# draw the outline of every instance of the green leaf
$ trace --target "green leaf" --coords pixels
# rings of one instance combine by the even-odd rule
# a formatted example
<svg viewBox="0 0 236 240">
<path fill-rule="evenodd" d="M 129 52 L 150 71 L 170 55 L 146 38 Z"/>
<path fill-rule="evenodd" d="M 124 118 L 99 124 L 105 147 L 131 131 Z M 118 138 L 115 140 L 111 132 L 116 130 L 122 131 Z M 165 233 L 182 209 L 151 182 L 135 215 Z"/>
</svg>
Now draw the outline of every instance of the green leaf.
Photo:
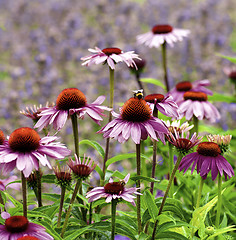
<svg viewBox="0 0 236 240">
<path fill-rule="evenodd" d="M 222 102 L 231 103 L 236 102 L 236 98 L 233 96 L 222 94 L 218 93 L 214 93 L 213 96 L 208 96 L 208 100 L 210 101 L 217 102 Z"/>
<path fill-rule="evenodd" d="M 232 57 L 226 56 L 219 54 L 217 54 L 217 55 L 230 61 L 231 61 L 231 62 L 236 64 L 236 57 Z"/>
<path fill-rule="evenodd" d="M 236 230 L 235 225 L 234 226 L 230 226 L 225 228 L 220 229 L 216 229 L 214 234 L 207 238 L 207 240 L 212 239 L 213 239 L 217 236 L 221 234 L 226 233 L 231 231 L 235 231 Z"/>
<path fill-rule="evenodd" d="M 97 150 L 100 156 L 102 156 L 103 159 L 105 155 L 105 153 L 103 149 L 100 144 L 95 141 L 85 139 L 85 140 L 80 141 L 79 144 L 79 145 L 84 144 L 90 145 L 92 147 Z"/>
<path fill-rule="evenodd" d="M 140 176 L 136 176 L 129 178 L 134 181 L 140 180 L 144 180 L 150 182 L 159 182 L 161 181 L 150 177 Z"/>
<path fill-rule="evenodd" d="M 78 237 L 85 233 L 90 227 L 91 226 L 87 226 L 85 227 L 80 229 L 76 231 L 73 231 L 72 234 L 68 235 L 63 239 L 65 240 L 73 240 L 78 238 L 76 237 Z"/>
<path fill-rule="evenodd" d="M 47 174 L 49 175 L 43 175 L 41 179 L 42 183 L 55 183 L 56 176 L 52 174 Z"/>
<path fill-rule="evenodd" d="M 159 80 L 151 78 L 142 78 L 139 80 L 146 83 L 150 83 L 163 88 L 164 90 L 166 88 L 164 84 Z"/>
<path fill-rule="evenodd" d="M 97 172 L 100 176 L 100 177 L 102 180 L 104 175 L 103 172 L 99 166 L 97 165 L 96 164 L 95 171 L 97 171 Z"/>
<path fill-rule="evenodd" d="M 167 232 L 158 233 L 157 231 L 157 236 L 156 234 L 155 239 L 161 239 L 176 240 L 187 240 L 189 239 L 184 236 L 178 233 L 169 231 L 165 231 Z"/>
<path fill-rule="evenodd" d="M 106 164 L 106 168 L 107 167 L 111 164 L 116 162 L 119 161 L 130 158 L 134 158 L 136 157 L 136 153 L 129 153 L 125 154 L 121 154 L 111 158 L 107 160 Z M 145 156 L 147 155 L 141 154 L 141 158 L 144 158 L 150 160 L 149 157 Z"/>
<path fill-rule="evenodd" d="M 151 194 L 149 190 L 146 190 L 144 193 L 145 202 L 146 206 L 148 209 L 150 215 L 153 220 L 156 221 L 158 217 L 158 212 L 159 212 L 157 207 L 155 203 L 153 195 Z"/>
</svg>

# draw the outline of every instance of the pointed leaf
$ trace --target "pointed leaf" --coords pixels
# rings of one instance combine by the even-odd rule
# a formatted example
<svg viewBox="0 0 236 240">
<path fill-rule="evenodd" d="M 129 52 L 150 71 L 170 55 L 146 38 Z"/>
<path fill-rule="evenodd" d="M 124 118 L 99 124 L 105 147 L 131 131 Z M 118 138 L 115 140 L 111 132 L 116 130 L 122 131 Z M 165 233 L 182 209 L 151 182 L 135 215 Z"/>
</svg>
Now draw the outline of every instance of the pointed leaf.
<svg viewBox="0 0 236 240">
<path fill-rule="evenodd" d="M 159 212 L 157 207 L 155 203 L 153 195 L 151 194 L 149 190 L 146 190 L 144 193 L 145 202 L 146 206 L 148 209 L 150 215 L 153 220 L 156 221 L 158 217 L 158 212 Z"/>
<path fill-rule="evenodd" d="M 102 156 L 103 159 L 105 155 L 105 153 L 101 145 L 95 141 L 85 139 L 85 140 L 80 141 L 79 144 L 79 145 L 84 144 L 90 145 L 92 147 L 97 150 L 100 156 Z"/>
<path fill-rule="evenodd" d="M 151 78 L 143 78 L 139 80 L 146 83 L 150 83 L 163 88 L 164 90 L 166 88 L 164 84 L 159 80 Z"/>
</svg>

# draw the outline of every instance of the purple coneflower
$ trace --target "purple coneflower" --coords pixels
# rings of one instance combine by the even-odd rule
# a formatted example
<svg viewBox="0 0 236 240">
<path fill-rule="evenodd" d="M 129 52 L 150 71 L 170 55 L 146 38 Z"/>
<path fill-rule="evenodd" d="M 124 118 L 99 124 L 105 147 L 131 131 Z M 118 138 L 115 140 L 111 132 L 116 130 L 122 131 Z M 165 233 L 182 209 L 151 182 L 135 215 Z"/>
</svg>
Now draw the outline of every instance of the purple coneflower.
<svg viewBox="0 0 236 240">
<path fill-rule="evenodd" d="M 44 227 L 40 225 L 33 223 L 29 222 L 27 218 L 23 216 L 12 216 L 8 218 L 7 218 L 4 225 L 0 225 L 0 239 L 9 240 L 11 239 L 14 240 L 24 236 L 28 236 L 35 237 L 40 240 L 53 240 L 54 238 L 46 232 Z"/>
<path fill-rule="evenodd" d="M 179 167 L 179 171 L 180 171 L 184 170 L 184 174 L 186 172 L 189 167 L 193 164 L 191 172 L 192 173 L 195 168 L 196 164 L 197 166 L 197 171 L 204 180 L 207 176 L 210 171 L 211 171 L 212 180 L 215 180 L 219 172 L 222 177 L 223 172 L 226 180 L 228 175 L 229 178 L 235 175 L 231 165 L 228 162 L 221 154 L 221 152 L 220 148 L 216 143 L 212 142 L 203 142 L 199 144 L 197 148 L 197 152 L 191 153 L 185 156 L 182 160 Z"/>
<path fill-rule="evenodd" d="M 194 116 L 199 120 L 201 120 L 206 119 L 211 121 L 209 122 L 214 122 L 219 119 L 220 119 L 220 115 L 218 111 L 215 107 L 214 105 L 207 101 L 207 94 L 202 92 L 190 92 L 190 91 L 184 93 L 184 100 L 179 106 L 179 111 L 180 117 L 181 119 L 184 115 L 188 121 L 189 120 Z"/>
<path fill-rule="evenodd" d="M 155 25 L 150 32 L 143 34 L 137 36 L 137 41 L 139 44 L 143 44 L 151 48 L 154 47 L 158 48 L 161 45 L 165 42 L 171 46 L 172 47 L 176 41 L 182 41 L 184 37 L 187 37 L 190 33 L 190 31 L 189 30 L 174 28 L 170 25 Z"/>
<path fill-rule="evenodd" d="M 222 156 L 227 150 L 228 152 L 230 142 L 232 137 L 232 135 L 224 135 L 226 136 L 220 135 L 208 135 L 207 138 L 209 142 L 213 142 L 217 144 L 220 148 L 222 153 Z"/>
<path fill-rule="evenodd" d="M 140 140 L 145 140 L 148 136 L 157 141 L 159 137 L 164 144 L 165 142 L 165 136 L 168 132 L 167 128 L 164 122 L 157 118 L 152 116 L 152 111 L 150 107 L 146 101 L 137 97 L 133 97 L 128 100 L 122 107 L 120 110 L 120 114 L 112 113 L 116 118 L 103 127 L 98 133 L 104 133 L 104 138 L 113 138 L 117 139 L 121 143 L 126 141 L 131 137 L 136 144 L 140 144 Z"/>
<path fill-rule="evenodd" d="M 150 103 L 150 107 L 151 107 L 153 111 L 154 109 L 155 108 L 163 114 L 169 117 L 179 118 L 178 109 L 178 107 L 176 103 L 174 101 L 172 96 L 165 96 L 161 94 L 149 94 L 151 95 L 147 95 L 144 99 L 146 102 Z"/>
<path fill-rule="evenodd" d="M 106 116 L 101 113 L 105 110 L 110 110 L 106 107 L 100 106 L 103 102 L 105 100 L 105 96 L 100 96 L 92 103 L 88 105 L 85 95 L 81 91 L 76 88 L 69 88 L 63 90 L 59 95 L 56 102 L 56 106 L 52 107 L 48 107 L 43 110 L 39 115 L 41 117 L 34 127 L 41 131 L 42 129 L 52 123 L 55 130 L 60 130 L 64 126 L 66 121 L 69 116 L 76 113 L 79 118 L 83 118 L 86 113 L 99 125 L 102 119 L 101 116 Z"/>
<path fill-rule="evenodd" d="M 188 132 L 190 130 L 195 126 L 193 125 L 189 125 L 189 123 L 187 122 L 182 123 L 184 124 L 180 124 L 180 120 L 175 120 L 171 122 L 168 120 L 166 121 L 165 122 L 166 126 L 167 126 L 169 131 L 173 134 L 175 134 L 175 131 L 179 133 L 180 134 L 185 133 L 183 132 Z"/>
<path fill-rule="evenodd" d="M 64 145 L 59 142 L 54 142 L 59 138 L 55 136 L 48 136 L 41 138 L 38 133 L 34 130 L 30 128 L 26 127 L 22 127 L 12 132 L 8 140 L 5 144 L 1 146 L 0 151 L 1 162 L 1 166 L 4 171 L 8 172 L 13 170 L 16 166 L 18 170 L 23 171 L 25 177 L 28 177 L 31 173 L 33 169 L 39 170 L 39 161 L 44 166 L 51 168 L 51 166 L 46 156 L 57 159 L 62 159 L 66 156 L 70 154 L 70 150 L 67 149 Z"/>
<path fill-rule="evenodd" d="M 123 62 L 127 64 L 128 67 L 136 67 L 136 65 L 134 61 L 134 59 L 140 59 L 137 54 L 134 53 L 134 51 L 123 52 L 121 49 L 113 47 L 111 48 L 106 48 L 102 50 L 97 47 L 94 48 L 96 49 L 89 49 L 87 50 L 94 54 L 81 58 L 82 61 L 85 61 L 81 64 L 84 65 L 89 66 L 93 64 L 101 64 L 107 63 L 111 69 L 115 70 L 115 64 L 119 62 Z"/>
<path fill-rule="evenodd" d="M 7 187 L 8 188 L 11 188 L 15 190 L 20 190 L 20 183 L 10 183 L 15 181 L 19 178 L 16 176 L 11 176 L 8 178 L 0 180 L 0 189 L 1 191 L 5 191 Z"/>
<path fill-rule="evenodd" d="M 134 198 L 136 198 L 131 194 L 136 194 L 141 195 L 141 193 L 137 192 L 137 188 L 125 188 L 125 183 L 126 185 L 130 177 L 130 174 L 127 174 L 126 177 L 118 182 L 113 182 L 113 180 L 111 177 L 108 183 L 103 187 L 97 187 L 88 192 L 86 197 L 90 199 L 88 201 L 89 203 L 95 201 L 100 198 L 106 198 L 106 202 L 108 203 L 112 201 L 112 199 L 122 199 L 129 202 L 133 205 L 135 206 Z"/>
<path fill-rule="evenodd" d="M 236 66 L 232 66 L 234 67 L 225 67 L 223 70 L 224 72 L 228 77 L 233 84 L 236 84 Z"/>
<path fill-rule="evenodd" d="M 72 171 L 75 177 L 81 179 L 86 179 L 91 173 L 94 169 L 95 169 L 96 165 L 89 157 L 85 157 L 85 155 L 82 161 L 81 158 L 76 155 L 75 156 L 75 160 L 74 162 L 71 158 L 67 164 L 69 164 L 68 165 Z"/>
<path fill-rule="evenodd" d="M 191 83 L 192 82 L 186 81 L 180 82 L 172 89 L 167 94 L 172 96 L 174 101 L 178 104 L 183 101 L 184 97 L 183 97 L 185 92 L 189 91 L 200 92 L 206 93 L 208 95 L 212 95 L 212 91 L 204 87 L 210 85 L 210 81 L 206 79 L 204 80 L 198 80 Z"/>
</svg>

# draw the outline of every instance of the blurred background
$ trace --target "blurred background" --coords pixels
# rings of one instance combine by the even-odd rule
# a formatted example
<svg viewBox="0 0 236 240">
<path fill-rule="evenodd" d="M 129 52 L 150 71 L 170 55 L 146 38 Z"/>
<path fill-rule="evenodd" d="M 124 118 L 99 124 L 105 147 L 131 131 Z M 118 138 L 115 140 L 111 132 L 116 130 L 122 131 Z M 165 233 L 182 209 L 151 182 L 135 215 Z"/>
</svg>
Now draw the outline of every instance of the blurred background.
<svg viewBox="0 0 236 240">
<path fill-rule="evenodd" d="M 90 0 L 0 0 L 0 112 L 0 127 L 6 135 L 11 133 L 16 128 L 26 126 L 33 126 L 32 121 L 18 112 L 27 107 L 40 104 L 45 105 L 47 101 L 55 102 L 58 95 L 64 88 L 75 87 L 83 91 L 87 98 L 88 103 L 92 102 L 100 95 L 108 95 L 109 89 L 109 74 L 107 65 L 94 65 L 90 67 L 81 66 L 80 58 L 89 55 L 88 49 L 97 46 L 102 49 L 108 47 L 118 47 L 124 51 L 135 50 L 147 63 L 145 70 L 142 77 L 149 78 L 162 79 L 161 49 L 150 49 L 144 46 L 138 46 L 136 42 L 136 36 L 149 31 L 155 24 L 169 24 L 177 28 L 189 29 L 191 33 L 189 37 L 167 49 L 169 74 L 171 88 L 178 82 L 186 80 L 192 81 L 208 78 L 211 82 L 211 90 L 219 93 L 231 95 L 233 91 L 227 76 L 223 73 L 223 68 L 231 65 L 230 61 L 220 58 L 217 53 L 230 56 L 235 56 L 236 48 L 236 15 L 235 0 L 174 0 Z M 121 63 L 116 66 L 115 77 L 115 111 L 118 112 L 118 106 L 132 96 L 132 90 L 139 89 L 135 79 L 125 64 Z M 215 103 L 223 118 L 216 124 L 226 130 L 231 126 L 236 117 L 236 105 L 232 103 Z M 83 120 L 79 121 L 81 134 L 86 138 L 97 138 L 102 140 L 102 136 L 93 134 L 101 128 L 95 124 L 87 117 Z M 70 144 L 72 133 L 71 124 L 69 120 L 61 133 L 65 143 Z M 163 93 L 162 89 L 146 83 L 145 87 L 147 94 L 158 92 Z M 91 128 L 95 129 L 91 137 Z M 104 104 L 108 105 L 108 98 Z M 108 123 L 106 118 L 103 124 Z"/>
</svg>

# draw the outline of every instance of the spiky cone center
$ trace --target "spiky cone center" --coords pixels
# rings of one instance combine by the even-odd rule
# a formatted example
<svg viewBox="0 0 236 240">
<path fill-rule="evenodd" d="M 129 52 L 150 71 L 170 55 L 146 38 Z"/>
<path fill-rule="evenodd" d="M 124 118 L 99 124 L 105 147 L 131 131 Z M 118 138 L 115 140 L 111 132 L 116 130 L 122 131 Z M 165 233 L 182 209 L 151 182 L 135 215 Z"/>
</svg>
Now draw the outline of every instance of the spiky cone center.
<svg viewBox="0 0 236 240">
<path fill-rule="evenodd" d="M 188 91 L 192 89 L 192 84 L 188 81 L 184 81 L 182 82 L 181 82 L 177 84 L 176 83 L 176 87 L 177 91 L 184 92 Z"/>
<path fill-rule="evenodd" d="M 80 108 L 85 106 L 87 102 L 85 95 L 79 90 L 76 88 L 67 88 L 69 89 L 64 89 L 58 96 L 56 102 L 57 109 L 61 110 L 65 110 L 74 109 Z"/>
<path fill-rule="evenodd" d="M 173 31 L 173 27 L 170 25 L 164 24 L 166 25 L 156 25 L 152 28 L 152 32 L 155 34 L 164 34 L 169 33 Z"/>
<path fill-rule="evenodd" d="M 34 172 L 32 172 L 28 178 L 26 178 L 28 186 L 31 188 L 35 189 L 36 188 L 38 184 L 37 174 L 34 170 Z M 41 180 L 42 175 L 42 172 L 38 173 L 40 174 L 39 176 Z"/>
<path fill-rule="evenodd" d="M 5 226 L 8 232 L 13 233 L 18 233 L 26 231 L 28 227 L 29 222 L 28 221 L 26 217 L 22 216 L 13 216 L 5 220 Z"/>
<path fill-rule="evenodd" d="M 24 127 L 17 129 L 11 133 L 10 137 L 9 138 L 9 144 L 10 148 L 14 151 L 23 152 L 21 153 L 30 152 L 36 150 L 39 148 L 40 143 L 39 143 L 41 138 L 40 137 L 38 133 L 34 130 L 28 127 Z"/>
<path fill-rule="evenodd" d="M 216 143 L 212 142 L 203 142 L 199 144 L 197 148 L 197 152 L 202 155 L 205 156 L 209 156 L 216 157 L 221 154 L 221 150 L 219 146 Z"/>
<path fill-rule="evenodd" d="M 39 238 L 32 236 L 24 236 L 17 239 L 18 240 L 41 240 Z"/>
<path fill-rule="evenodd" d="M 61 185 L 59 186 L 64 187 L 66 188 L 70 186 L 72 181 L 72 175 L 70 170 L 64 170 L 66 169 L 61 170 L 57 167 L 58 168 L 54 168 L 54 170 L 56 178 L 56 184 Z"/>
<path fill-rule="evenodd" d="M 125 120 L 133 122 L 143 122 L 149 120 L 151 117 L 152 111 L 150 107 L 145 100 L 136 98 L 130 98 L 123 106 L 121 110 L 121 116 L 123 120 Z"/>
<path fill-rule="evenodd" d="M 135 64 L 136 65 L 138 70 L 136 70 L 135 66 L 131 67 L 132 70 L 141 71 L 142 71 L 146 64 L 146 61 L 143 59 L 138 59 L 134 58 L 133 60 Z"/>
<path fill-rule="evenodd" d="M 207 94 L 206 94 L 202 92 L 192 92 L 188 91 L 190 92 L 185 92 L 184 94 L 184 98 L 185 100 L 189 100 L 189 99 L 193 101 L 207 101 Z"/>
<path fill-rule="evenodd" d="M 147 95 L 144 99 L 146 102 L 153 103 L 158 103 L 162 102 L 163 98 L 164 100 L 164 95 L 160 94 L 149 94 L 151 95 Z"/>
<path fill-rule="evenodd" d="M 104 187 L 105 193 L 119 195 L 124 191 L 124 184 L 123 184 L 120 182 L 114 182 L 112 183 L 107 183 Z"/>
<path fill-rule="evenodd" d="M 1 146 L 4 142 L 5 138 L 5 136 L 2 130 L 0 130 L 0 144 Z"/>
<path fill-rule="evenodd" d="M 72 168 L 72 170 L 76 177 L 83 178 L 87 178 L 90 174 L 92 172 L 92 168 L 91 168 L 88 166 L 84 164 L 76 164 L 78 165 L 74 165 Z"/>
<path fill-rule="evenodd" d="M 115 54 L 118 55 L 122 53 L 122 50 L 118 48 L 113 47 L 111 48 L 106 48 L 101 51 L 108 56 L 113 55 L 111 54 Z"/>
<path fill-rule="evenodd" d="M 229 78 L 232 80 L 236 80 L 236 71 L 232 71 L 231 73 L 230 71 Z"/>
</svg>

